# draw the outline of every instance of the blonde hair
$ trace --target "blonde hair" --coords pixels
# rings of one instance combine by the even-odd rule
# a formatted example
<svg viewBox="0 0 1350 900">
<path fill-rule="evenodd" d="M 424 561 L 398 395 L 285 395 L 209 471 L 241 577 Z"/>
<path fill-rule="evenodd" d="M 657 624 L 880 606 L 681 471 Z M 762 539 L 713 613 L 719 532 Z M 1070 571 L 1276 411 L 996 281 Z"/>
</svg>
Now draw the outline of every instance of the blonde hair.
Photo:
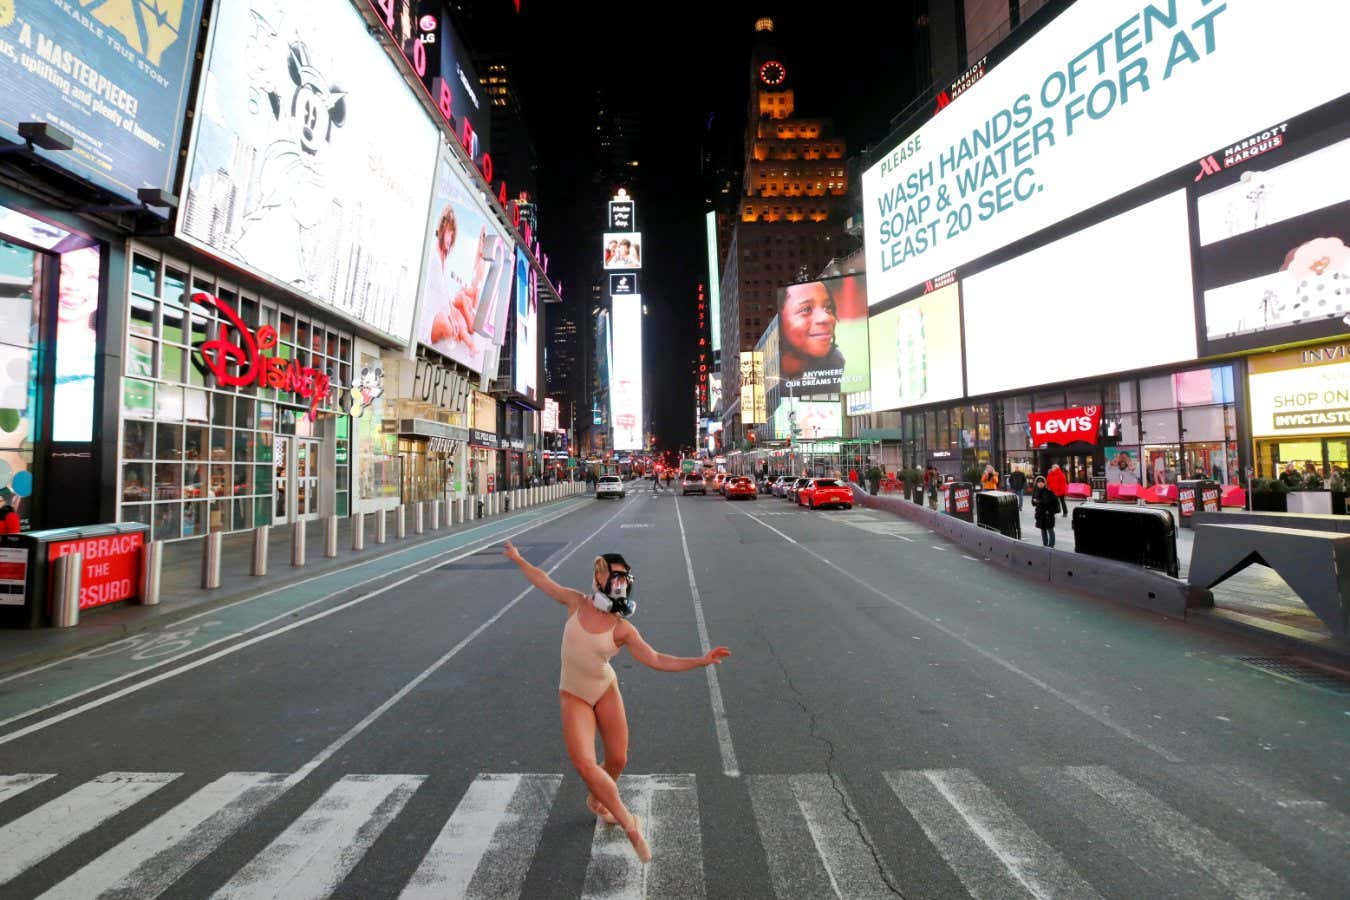
<svg viewBox="0 0 1350 900">
<path fill-rule="evenodd" d="M 598 578 L 602 576 L 608 577 L 610 569 L 609 563 L 601 556 L 596 556 L 594 562 L 594 576 Z"/>
</svg>

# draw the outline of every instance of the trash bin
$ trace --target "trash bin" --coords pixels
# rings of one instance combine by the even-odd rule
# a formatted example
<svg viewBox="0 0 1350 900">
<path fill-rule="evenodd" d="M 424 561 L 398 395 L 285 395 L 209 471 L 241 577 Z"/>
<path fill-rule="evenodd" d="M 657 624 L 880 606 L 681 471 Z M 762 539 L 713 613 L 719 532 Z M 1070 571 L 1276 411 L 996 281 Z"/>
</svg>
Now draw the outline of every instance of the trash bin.
<svg viewBox="0 0 1350 900">
<path fill-rule="evenodd" d="M 974 489 L 972 484 L 967 482 L 951 482 L 946 485 L 947 489 L 945 511 L 949 514 L 964 521 L 973 523 L 974 519 Z"/>
<path fill-rule="evenodd" d="M 975 494 L 976 520 L 978 525 L 996 531 L 1010 538 L 1021 540 L 1020 515 L 1017 503 L 1017 496 L 1014 492 L 1000 491 L 983 491 Z"/>
<path fill-rule="evenodd" d="M 1221 490 L 1216 482 L 1206 479 L 1178 481 L 1178 496 L 1177 505 L 1181 527 L 1194 528 L 1193 517 L 1197 511 L 1212 512 L 1220 512 Z"/>
<path fill-rule="evenodd" d="M 1169 509 L 1098 504 L 1083 504 L 1074 509 L 1072 520 L 1076 552 L 1115 560 L 1164 571 L 1170 576 L 1178 578 L 1179 572 L 1176 541 L 1176 524 L 1172 513 Z"/>
</svg>

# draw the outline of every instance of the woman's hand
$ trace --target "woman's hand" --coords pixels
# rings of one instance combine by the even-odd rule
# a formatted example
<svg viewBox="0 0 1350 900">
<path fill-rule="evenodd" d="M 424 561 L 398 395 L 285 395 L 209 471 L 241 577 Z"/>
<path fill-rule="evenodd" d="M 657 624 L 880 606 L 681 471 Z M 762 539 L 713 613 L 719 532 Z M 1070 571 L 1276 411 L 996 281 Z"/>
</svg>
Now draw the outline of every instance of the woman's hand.
<svg viewBox="0 0 1350 900">
<path fill-rule="evenodd" d="M 719 663 L 725 658 L 731 655 L 731 651 L 727 647 L 719 646 L 711 650 L 701 658 L 702 665 L 706 666 Z"/>
<path fill-rule="evenodd" d="M 524 560 L 517 548 L 508 540 L 504 545 L 504 554 L 507 559 L 517 564 L 522 564 Z"/>
</svg>

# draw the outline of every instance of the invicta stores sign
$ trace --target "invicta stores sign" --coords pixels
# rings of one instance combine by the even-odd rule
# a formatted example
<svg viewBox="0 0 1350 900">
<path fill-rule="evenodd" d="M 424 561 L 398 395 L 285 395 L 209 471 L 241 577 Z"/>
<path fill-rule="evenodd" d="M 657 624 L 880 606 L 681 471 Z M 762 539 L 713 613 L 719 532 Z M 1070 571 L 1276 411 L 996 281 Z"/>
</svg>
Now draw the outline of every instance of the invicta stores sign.
<svg viewBox="0 0 1350 900">
<path fill-rule="evenodd" d="M 1253 436 L 1258 437 L 1284 437 L 1350 433 L 1350 342 L 1311 347 L 1251 358 L 1249 383 Z"/>
</svg>

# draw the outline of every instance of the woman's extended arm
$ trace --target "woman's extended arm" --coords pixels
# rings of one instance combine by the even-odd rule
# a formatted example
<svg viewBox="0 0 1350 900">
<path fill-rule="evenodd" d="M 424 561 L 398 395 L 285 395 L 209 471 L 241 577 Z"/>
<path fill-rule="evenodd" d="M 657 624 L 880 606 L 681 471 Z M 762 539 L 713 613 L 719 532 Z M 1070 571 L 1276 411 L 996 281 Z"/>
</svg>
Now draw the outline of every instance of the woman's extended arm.
<svg viewBox="0 0 1350 900">
<path fill-rule="evenodd" d="M 730 649 L 720 646 L 713 649 L 701 657 L 683 657 L 673 656 L 654 650 L 642 637 L 636 628 L 628 622 L 622 622 L 616 632 L 616 639 L 619 644 L 628 648 L 633 657 L 643 664 L 657 671 L 678 672 L 719 663 L 730 654 Z"/>
<path fill-rule="evenodd" d="M 532 585 L 565 606 L 570 606 L 577 598 L 582 596 L 580 592 L 561 586 L 554 581 L 542 570 L 525 560 L 511 542 L 507 541 L 504 546 L 504 555 L 519 566 L 523 574 Z"/>
</svg>

